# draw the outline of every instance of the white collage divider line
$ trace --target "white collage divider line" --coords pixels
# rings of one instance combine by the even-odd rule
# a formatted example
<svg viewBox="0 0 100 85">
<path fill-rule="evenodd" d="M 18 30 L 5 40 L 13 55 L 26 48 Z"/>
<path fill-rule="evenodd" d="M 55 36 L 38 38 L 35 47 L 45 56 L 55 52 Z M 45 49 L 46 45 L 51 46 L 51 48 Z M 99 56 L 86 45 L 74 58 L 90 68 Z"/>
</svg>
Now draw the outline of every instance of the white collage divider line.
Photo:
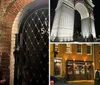
<svg viewBox="0 0 100 85">
<path fill-rule="evenodd" d="M 100 42 L 50 42 L 50 44 L 100 44 Z"/>
<path fill-rule="evenodd" d="M 48 12 L 49 10 L 48 14 L 49 12 L 49 25 L 48 29 L 49 33 L 48 31 L 49 35 L 49 45 L 48 43 L 49 47 L 49 59 L 48 57 L 49 61 L 48 59 L 49 63 L 48 61 L 49 66 L 48 64 L 49 68 L 49 71 L 48 69 L 49 73 L 49 85 L 50 85 L 50 0 L 48 1 L 49 7 L 47 8 L 49 8 Z"/>
</svg>

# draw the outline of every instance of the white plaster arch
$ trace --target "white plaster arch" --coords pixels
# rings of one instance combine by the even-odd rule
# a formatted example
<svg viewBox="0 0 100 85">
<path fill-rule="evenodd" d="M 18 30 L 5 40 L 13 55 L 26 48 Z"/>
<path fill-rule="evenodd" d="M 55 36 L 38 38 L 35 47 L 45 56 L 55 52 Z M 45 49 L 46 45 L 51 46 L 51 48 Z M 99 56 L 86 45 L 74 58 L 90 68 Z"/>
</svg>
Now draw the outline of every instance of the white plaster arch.
<svg viewBox="0 0 100 85">
<path fill-rule="evenodd" d="M 89 12 L 85 5 L 84 4 L 84 3 L 79 2 L 75 4 L 75 8 L 80 14 L 81 15 L 81 19 L 88 18 L 89 16 Z"/>
<path fill-rule="evenodd" d="M 92 10 L 93 12 L 92 8 L 93 9 L 94 6 L 92 2 L 91 1 L 88 3 L 91 4 L 91 9 L 90 11 L 86 6 L 85 2 L 79 1 L 78 0 L 75 4 L 75 8 L 79 13 L 81 17 L 81 27 L 82 25 L 81 30 L 82 34 L 84 38 L 86 37 L 87 39 L 90 35 L 91 33 L 95 39 L 96 37 L 96 35 L 94 23 L 94 17 L 92 13 L 91 15 L 91 10 Z M 92 3 L 90 3 L 90 2 L 91 2 Z"/>
</svg>

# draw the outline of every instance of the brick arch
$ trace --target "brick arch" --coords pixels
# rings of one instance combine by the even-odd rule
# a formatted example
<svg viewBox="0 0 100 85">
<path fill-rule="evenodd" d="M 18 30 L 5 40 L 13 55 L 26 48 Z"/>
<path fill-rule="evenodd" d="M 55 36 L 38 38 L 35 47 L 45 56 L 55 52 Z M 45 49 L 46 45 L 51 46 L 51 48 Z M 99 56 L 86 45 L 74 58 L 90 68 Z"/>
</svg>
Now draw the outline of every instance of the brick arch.
<svg viewBox="0 0 100 85">
<path fill-rule="evenodd" d="M 6 29 L 5 30 L 2 34 L 2 52 L 4 52 L 10 56 L 9 61 L 10 59 L 9 63 L 10 61 L 10 66 L 8 66 L 10 71 L 10 85 L 13 85 L 14 75 L 14 56 L 12 56 L 13 54 L 14 48 L 13 50 L 14 46 L 15 45 L 12 46 L 11 44 L 15 43 L 14 39 L 15 41 L 15 34 L 13 34 L 12 29 L 13 26 L 14 28 L 13 23 L 16 22 L 16 18 L 19 14 L 22 9 L 23 11 L 23 9 L 27 4 L 31 3 L 32 0 L 15 0 L 16 1 L 12 4 L 9 4 L 12 6 L 8 8 L 4 17 L 4 25 L 6 25 Z M 15 27 L 15 31 L 16 33 L 16 29 Z M 11 1 L 12 0 L 8 0 L 10 1 Z M 10 3 L 12 2 L 8 2 Z M 36 0 L 33 0 L 34 1 Z M 14 32 L 14 29 L 13 30 Z M 10 52 L 11 51 L 13 52 Z"/>
<path fill-rule="evenodd" d="M 6 13 L 4 17 L 4 21 L 3 22 L 4 26 L 6 26 L 6 27 L 2 34 L 2 41 L 1 39 L 2 45 L 2 52 L 6 52 L 9 56 L 10 54 L 10 50 L 11 42 L 10 44 L 11 40 L 11 32 L 13 24 L 14 21 L 18 13 L 28 4 L 32 2 L 32 0 L 18 0 L 14 0 L 14 2 L 12 1 L 11 3 L 11 0 L 8 0 L 10 1 L 6 3 L 9 3 Z M 33 0 L 34 1 L 36 0 Z"/>
<path fill-rule="evenodd" d="M 17 15 L 25 6 L 31 2 L 31 0 L 17 0 L 11 5 L 12 6 L 8 8 L 7 11 L 6 16 L 5 14 L 4 22 L 7 23 L 8 27 L 12 27 L 13 22 Z M 33 0 L 33 1 L 34 1 L 35 0 Z"/>
</svg>

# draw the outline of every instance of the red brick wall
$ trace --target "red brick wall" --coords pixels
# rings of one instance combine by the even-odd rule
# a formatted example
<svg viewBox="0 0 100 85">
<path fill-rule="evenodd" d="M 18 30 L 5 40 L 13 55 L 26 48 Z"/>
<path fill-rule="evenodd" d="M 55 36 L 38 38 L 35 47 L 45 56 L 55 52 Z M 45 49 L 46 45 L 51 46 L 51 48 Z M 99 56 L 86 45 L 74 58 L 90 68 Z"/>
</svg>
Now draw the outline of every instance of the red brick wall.
<svg viewBox="0 0 100 85">
<path fill-rule="evenodd" d="M 12 4 L 12 0 L 8 0 L 10 1 L 7 0 L 8 5 L 9 3 L 11 6 L 11 7 L 8 8 L 4 17 L 3 26 L 4 24 L 3 30 L 4 28 L 2 35 L 1 43 L 2 45 L 1 44 L 2 58 L 1 62 L 2 72 L 3 72 L 7 73 L 8 77 L 10 75 L 10 84 L 8 85 L 13 85 L 13 84 L 14 74 L 13 76 L 14 72 L 14 58 L 13 55 L 11 58 L 10 52 L 11 54 L 10 50 L 11 52 L 11 45 L 12 39 L 11 41 L 12 29 L 13 23 L 17 15 L 22 9 L 23 8 L 29 3 L 32 1 L 30 0 L 16 0 L 15 3 L 14 3 L 11 5 L 11 2 Z M 0 3 L 2 3 L 1 1 Z M 12 57 L 13 59 L 11 59 Z M 9 73 L 10 70 L 10 74 Z"/>
<path fill-rule="evenodd" d="M 4 53 L 2 53 L 1 63 L 2 73 L 5 75 L 9 75 L 9 70 L 10 60 L 10 56 L 9 58 L 8 54 Z"/>
<path fill-rule="evenodd" d="M 30 3 L 31 0 L 16 0 L 15 4 L 14 2 L 12 6 L 11 4 L 11 7 L 7 9 L 7 12 L 5 16 L 4 17 L 4 25 L 6 25 L 6 27 L 3 32 L 2 37 L 2 51 L 7 53 L 10 54 L 10 50 L 11 42 L 10 44 L 11 40 L 11 33 L 12 27 L 14 20 L 16 17 L 16 16 L 21 9 L 25 7 L 23 6 L 25 6 L 29 3 Z M 10 4 L 12 0 L 9 0 Z"/>
</svg>

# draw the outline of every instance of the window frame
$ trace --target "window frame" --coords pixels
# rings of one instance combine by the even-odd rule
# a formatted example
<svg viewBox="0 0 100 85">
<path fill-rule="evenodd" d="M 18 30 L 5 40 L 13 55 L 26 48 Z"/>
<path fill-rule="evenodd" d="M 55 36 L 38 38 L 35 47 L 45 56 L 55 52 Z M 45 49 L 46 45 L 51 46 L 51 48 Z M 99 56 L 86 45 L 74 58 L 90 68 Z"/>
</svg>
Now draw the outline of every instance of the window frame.
<svg viewBox="0 0 100 85">
<path fill-rule="evenodd" d="M 92 45 L 90 44 L 88 44 L 86 48 L 86 51 L 87 55 L 92 55 Z M 88 46 L 90 46 L 90 53 L 88 53 Z"/>
<path fill-rule="evenodd" d="M 82 44 L 77 44 L 77 54 L 82 54 L 82 48 Z M 80 45 L 81 47 L 81 52 L 78 52 L 78 45 Z"/>
</svg>

